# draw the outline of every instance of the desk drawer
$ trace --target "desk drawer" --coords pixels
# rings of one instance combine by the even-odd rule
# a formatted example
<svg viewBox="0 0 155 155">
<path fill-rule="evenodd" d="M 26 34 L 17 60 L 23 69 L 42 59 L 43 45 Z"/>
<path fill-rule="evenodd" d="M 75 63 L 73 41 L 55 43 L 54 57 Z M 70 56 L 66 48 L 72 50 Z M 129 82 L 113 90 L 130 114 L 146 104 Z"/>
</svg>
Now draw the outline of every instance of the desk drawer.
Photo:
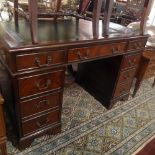
<svg viewBox="0 0 155 155">
<path fill-rule="evenodd" d="M 128 45 L 127 51 L 137 50 L 144 49 L 146 42 L 145 40 L 132 40 L 134 41 L 130 41 Z"/>
<path fill-rule="evenodd" d="M 52 52 L 36 53 L 27 54 L 21 55 L 17 55 L 16 58 L 16 62 L 17 70 L 20 71 L 28 69 L 34 69 L 38 68 L 47 67 L 55 65 L 61 64 L 65 62 L 65 51 L 52 51 Z"/>
<path fill-rule="evenodd" d="M 138 53 L 138 54 L 129 55 L 125 56 L 125 58 L 123 60 L 122 68 L 120 69 L 125 69 L 136 66 L 139 62 L 141 56 L 142 55 Z"/>
<path fill-rule="evenodd" d="M 152 59 L 149 64 L 149 66 L 155 66 L 155 59 Z"/>
<path fill-rule="evenodd" d="M 135 74 L 136 68 L 134 68 L 126 71 L 122 71 L 120 74 L 119 78 L 118 83 L 124 83 L 131 79 L 133 79 L 133 78 Z"/>
<path fill-rule="evenodd" d="M 54 125 L 58 123 L 60 123 L 61 117 L 61 112 L 58 108 L 58 110 L 53 111 L 49 113 L 47 113 L 43 115 L 33 119 L 26 121 L 22 123 L 23 135 L 25 135 L 36 131 L 44 128 L 48 127 L 48 126 L 53 124 Z"/>
<path fill-rule="evenodd" d="M 37 97 L 37 98 L 26 101 L 21 102 L 21 114 L 22 118 L 25 118 L 29 116 L 37 114 L 37 113 L 52 109 L 60 108 L 62 103 L 62 92 L 56 92 L 46 95 Z"/>
<path fill-rule="evenodd" d="M 155 65 L 150 65 L 152 66 L 148 66 L 148 67 L 145 74 L 145 78 L 148 79 L 146 78 L 150 78 L 154 76 L 155 76 Z"/>
<path fill-rule="evenodd" d="M 117 97 L 124 94 L 129 92 L 131 86 L 132 80 L 127 80 L 129 81 L 123 84 L 119 84 L 118 82 L 116 89 L 115 90 L 114 97 Z"/>
<path fill-rule="evenodd" d="M 30 76 L 18 79 L 19 91 L 19 95 L 20 97 L 24 97 L 35 94 L 40 93 L 46 91 L 53 90 L 57 89 L 62 88 L 64 81 L 64 70 L 58 70 L 56 71 L 55 71 L 48 73 Z"/>
<path fill-rule="evenodd" d="M 102 46 L 96 46 L 81 48 L 70 49 L 68 53 L 68 61 L 71 62 L 83 60 L 85 60 L 97 57 L 103 56 L 107 56 L 113 54 L 117 54 L 125 52 L 126 43 L 124 42 L 121 43 L 107 44 L 106 44 Z"/>
</svg>

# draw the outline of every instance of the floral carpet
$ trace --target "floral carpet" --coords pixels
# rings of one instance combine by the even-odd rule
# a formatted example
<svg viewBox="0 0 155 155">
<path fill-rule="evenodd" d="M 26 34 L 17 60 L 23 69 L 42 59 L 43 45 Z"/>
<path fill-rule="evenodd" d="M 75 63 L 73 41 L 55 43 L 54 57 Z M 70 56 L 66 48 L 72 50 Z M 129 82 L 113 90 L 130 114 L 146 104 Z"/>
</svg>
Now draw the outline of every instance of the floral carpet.
<svg viewBox="0 0 155 155">
<path fill-rule="evenodd" d="M 90 95 L 78 85 L 74 83 L 68 87 L 65 88 L 64 92 L 62 114 L 62 131 L 59 135 L 51 136 L 47 135 L 34 140 L 34 141 L 30 147 L 21 152 L 17 149 L 13 147 L 11 142 L 7 141 L 7 149 L 9 155 L 131 155 L 136 153 L 134 152 L 141 148 L 144 144 L 155 136 L 155 87 L 153 90 L 151 86 L 152 82 L 152 78 L 143 83 L 137 95 L 133 98 L 130 96 L 129 100 L 125 102 L 119 102 L 110 110 L 108 110 L 104 107 Z"/>
</svg>

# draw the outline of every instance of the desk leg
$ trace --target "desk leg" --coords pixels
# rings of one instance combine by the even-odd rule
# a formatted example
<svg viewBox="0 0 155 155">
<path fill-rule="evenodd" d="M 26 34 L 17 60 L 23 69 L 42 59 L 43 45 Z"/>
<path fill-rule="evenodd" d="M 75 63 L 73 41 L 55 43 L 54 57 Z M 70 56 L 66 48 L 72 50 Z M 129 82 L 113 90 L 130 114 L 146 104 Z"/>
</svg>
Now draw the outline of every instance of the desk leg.
<svg viewBox="0 0 155 155">
<path fill-rule="evenodd" d="M 142 56 L 140 64 L 138 70 L 136 74 L 136 81 L 134 90 L 132 96 L 134 97 L 135 96 L 137 92 L 140 87 L 141 83 L 143 79 L 147 68 L 149 63 L 149 60 L 146 58 Z"/>
</svg>

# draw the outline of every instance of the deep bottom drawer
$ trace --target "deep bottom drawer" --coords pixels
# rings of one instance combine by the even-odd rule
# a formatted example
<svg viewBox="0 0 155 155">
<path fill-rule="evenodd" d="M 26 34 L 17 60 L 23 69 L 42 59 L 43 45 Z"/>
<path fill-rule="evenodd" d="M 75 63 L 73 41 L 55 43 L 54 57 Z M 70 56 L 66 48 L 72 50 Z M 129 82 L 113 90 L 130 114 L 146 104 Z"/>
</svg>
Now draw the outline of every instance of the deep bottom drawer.
<svg viewBox="0 0 155 155">
<path fill-rule="evenodd" d="M 33 119 L 26 121 L 22 123 L 23 135 L 27 135 L 28 134 L 44 128 L 49 126 L 50 125 L 60 123 L 61 117 L 61 111 L 58 109 L 49 113 L 47 113 L 43 115 Z"/>
<path fill-rule="evenodd" d="M 126 93 L 129 91 L 131 86 L 132 80 L 129 80 L 127 83 L 123 84 L 118 84 L 115 90 L 114 97 L 117 97 Z"/>
</svg>

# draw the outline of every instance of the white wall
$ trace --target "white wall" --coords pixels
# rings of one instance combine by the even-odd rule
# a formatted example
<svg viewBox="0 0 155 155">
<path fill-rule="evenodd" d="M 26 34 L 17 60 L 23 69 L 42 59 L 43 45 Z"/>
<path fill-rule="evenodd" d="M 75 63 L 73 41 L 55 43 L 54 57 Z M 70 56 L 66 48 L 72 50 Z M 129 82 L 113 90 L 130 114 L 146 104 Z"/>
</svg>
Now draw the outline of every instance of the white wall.
<svg viewBox="0 0 155 155">
<path fill-rule="evenodd" d="M 152 23 L 150 24 L 155 25 L 155 0 L 153 0 L 152 8 L 149 16 L 149 23 Z"/>
</svg>

